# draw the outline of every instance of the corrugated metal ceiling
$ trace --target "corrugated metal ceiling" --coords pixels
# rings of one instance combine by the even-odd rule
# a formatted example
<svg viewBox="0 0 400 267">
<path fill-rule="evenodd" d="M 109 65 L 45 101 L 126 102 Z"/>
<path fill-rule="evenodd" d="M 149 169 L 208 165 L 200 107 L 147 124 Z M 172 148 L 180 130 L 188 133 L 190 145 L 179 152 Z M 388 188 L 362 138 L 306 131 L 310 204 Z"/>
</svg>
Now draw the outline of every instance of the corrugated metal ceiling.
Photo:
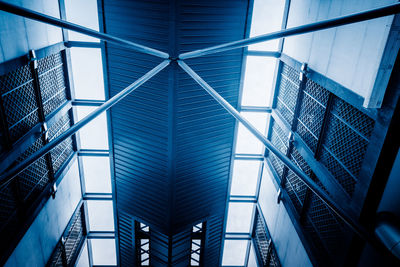
<svg viewBox="0 0 400 267">
<path fill-rule="evenodd" d="M 207 237 L 205 254 L 206 266 L 215 266 L 218 262 L 221 243 L 235 121 L 201 88 L 173 62 L 169 67 L 157 75 L 111 110 L 111 119 L 117 202 L 117 209 L 119 216 L 120 256 L 122 265 L 128 265 L 132 258 L 132 242 L 120 242 L 130 239 L 132 224 L 130 220 L 136 219 L 165 234 L 172 236 L 201 221 L 207 220 Z M 152 1 L 104 0 L 104 24 L 106 32 L 168 53 L 173 57 L 180 53 L 244 38 L 248 1 L 221 1 L 196 0 L 186 1 Z M 224 53 L 188 60 L 187 63 L 228 101 L 236 108 L 238 99 L 242 60 L 242 50 L 236 50 Z M 106 50 L 110 96 L 114 95 L 160 62 L 159 58 L 141 54 L 108 44 Z"/>
</svg>

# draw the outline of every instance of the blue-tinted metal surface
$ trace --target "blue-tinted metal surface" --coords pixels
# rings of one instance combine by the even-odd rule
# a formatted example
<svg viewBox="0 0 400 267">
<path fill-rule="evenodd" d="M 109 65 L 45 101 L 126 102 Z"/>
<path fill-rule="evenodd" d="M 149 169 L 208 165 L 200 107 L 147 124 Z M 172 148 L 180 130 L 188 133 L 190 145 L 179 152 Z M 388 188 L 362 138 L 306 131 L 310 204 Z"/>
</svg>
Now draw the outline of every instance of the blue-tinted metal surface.
<svg viewBox="0 0 400 267">
<path fill-rule="evenodd" d="M 210 96 L 173 62 L 167 69 L 161 72 L 133 94 L 111 109 L 111 122 L 113 133 L 117 207 L 119 214 L 120 255 L 121 265 L 128 265 L 133 256 L 130 238 L 132 226 L 128 216 L 134 216 L 151 228 L 172 237 L 172 248 L 180 245 L 174 243 L 174 236 L 201 221 L 207 221 L 205 253 L 205 266 L 216 266 L 219 259 L 234 129 L 234 119 L 221 108 Z M 118 1 L 104 0 L 105 29 L 107 33 L 169 53 L 173 58 L 179 54 L 209 46 L 244 38 L 245 25 L 248 1 Z M 228 101 L 236 108 L 238 96 L 242 62 L 242 49 L 231 52 L 188 60 L 189 64 Z M 114 95 L 132 81 L 160 62 L 159 59 L 109 44 L 107 44 L 107 61 L 110 96 Z"/>
</svg>

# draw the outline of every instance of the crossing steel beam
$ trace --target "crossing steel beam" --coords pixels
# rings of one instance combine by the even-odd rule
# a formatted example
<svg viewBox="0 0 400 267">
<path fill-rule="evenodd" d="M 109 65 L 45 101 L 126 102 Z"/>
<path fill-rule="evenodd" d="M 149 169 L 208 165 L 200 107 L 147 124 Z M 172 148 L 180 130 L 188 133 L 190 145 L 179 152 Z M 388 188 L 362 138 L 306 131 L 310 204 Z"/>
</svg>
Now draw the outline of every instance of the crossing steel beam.
<svg viewBox="0 0 400 267">
<path fill-rule="evenodd" d="M 400 12 L 400 3 L 394 3 L 386 6 L 352 14 L 338 17 L 304 25 L 262 35 L 249 38 L 243 40 L 235 41 L 207 48 L 184 53 L 179 55 L 179 59 L 183 60 L 226 51 L 234 49 L 240 48 L 254 44 L 272 40 L 316 31 L 323 30 L 331 28 L 364 21 L 386 16 L 395 14 Z"/>
<path fill-rule="evenodd" d="M 333 211 L 356 233 L 362 238 L 369 242 L 374 243 L 374 238 L 360 225 L 350 216 L 326 193 L 292 161 L 276 147 L 260 132 L 230 104 L 220 95 L 205 81 L 192 69 L 184 62 L 182 60 L 178 60 L 179 66 L 190 76 L 204 89 L 227 111 L 237 120 L 241 123 L 260 141 L 265 145 L 267 149 L 275 155 L 291 170 L 304 182 L 307 186 L 311 190 Z"/>
<path fill-rule="evenodd" d="M 162 70 L 171 62 L 167 59 L 162 62 L 133 83 L 111 98 L 93 111 L 80 121 L 73 125 L 59 136 L 52 141 L 43 146 L 42 148 L 17 165 L 10 169 L 0 176 L 0 188 L 9 183 L 13 178 L 38 159 L 47 153 L 53 148 L 62 142 L 66 139 L 74 134 L 101 114 L 110 108 L 123 99 L 128 95 Z"/>
<path fill-rule="evenodd" d="M 168 54 L 164 52 L 151 48 L 117 37 L 104 33 L 93 30 L 89 28 L 50 16 L 22 7 L 2 1 L 0 1 L 0 10 L 17 15 L 21 16 L 55 26 L 70 30 L 103 40 L 112 43 L 126 47 L 139 52 L 151 55 L 165 59 L 169 58 Z"/>
</svg>

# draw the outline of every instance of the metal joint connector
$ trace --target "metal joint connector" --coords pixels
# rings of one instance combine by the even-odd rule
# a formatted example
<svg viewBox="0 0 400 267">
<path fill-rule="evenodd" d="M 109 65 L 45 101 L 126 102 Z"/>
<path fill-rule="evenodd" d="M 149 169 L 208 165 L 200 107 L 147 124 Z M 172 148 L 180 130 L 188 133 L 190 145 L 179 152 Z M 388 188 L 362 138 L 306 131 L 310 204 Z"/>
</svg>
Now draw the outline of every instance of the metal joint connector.
<svg viewBox="0 0 400 267">
<path fill-rule="evenodd" d="M 56 182 L 54 182 L 50 190 L 50 192 L 52 196 L 53 199 L 55 199 L 56 194 L 57 190 L 57 186 Z"/>
<path fill-rule="evenodd" d="M 294 140 L 295 142 L 294 138 L 294 134 L 291 130 L 291 133 L 290 131 L 288 136 L 289 144 L 294 144 Z"/>
<path fill-rule="evenodd" d="M 44 137 L 45 140 L 48 141 L 48 127 L 46 122 L 43 122 L 41 126 L 41 132 Z"/>
<path fill-rule="evenodd" d="M 282 191 L 280 188 L 277 193 L 277 204 L 281 204 L 280 203 L 282 199 Z"/>
<path fill-rule="evenodd" d="M 299 80 L 302 81 L 303 81 L 304 78 L 307 77 L 308 71 L 308 65 L 307 63 L 303 63 L 300 70 L 299 76 Z"/>
<path fill-rule="evenodd" d="M 29 62 L 33 64 L 33 68 L 36 69 L 38 68 L 38 60 L 36 56 L 35 50 L 30 50 L 28 56 Z"/>
</svg>

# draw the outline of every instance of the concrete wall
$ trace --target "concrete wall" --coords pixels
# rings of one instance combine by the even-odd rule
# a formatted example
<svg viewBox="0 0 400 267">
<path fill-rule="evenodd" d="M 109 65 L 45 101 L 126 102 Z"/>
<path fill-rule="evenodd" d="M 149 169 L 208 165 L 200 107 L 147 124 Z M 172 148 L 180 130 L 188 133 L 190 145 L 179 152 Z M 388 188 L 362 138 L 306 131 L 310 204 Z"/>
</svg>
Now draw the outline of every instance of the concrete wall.
<svg viewBox="0 0 400 267">
<path fill-rule="evenodd" d="M 38 215 L 6 263 L 4 267 L 20 267 L 24 266 L 31 267 L 41 267 L 45 266 L 68 223 L 81 198 L 81 193 L 79 175 L 77 162 L 76 159 L 72 166 L 59 184 L 55 199 L 50 198 Z"/>
<path fill-rule="evenodd" d="M 283 267 L 298 266 L 296 267 L 308 266 L 312 266 L 312 264 L 305 249 L 300 240 L 285 207 L 281 201 L 278 205 L 277 202 L 277 191 L 275 186 L 272 181 L 268 167 L 264 167 L 260 190 L 258 201 L 265 219 L 279 258 Z"/>
<path fill-rule="evenodd" d="M 393 16 L 381 18 L 322 31 L 306 34 L 285 39 L 283 52 L 301 62 L 309 62 L 309 67 L 348 88 L 365 99 L 364 106 L 374 107 L 379 106 L 383 95 L 372 91 L 385 90 L 398 49 L 400 40 L 397 36 L 392 36 L 397 42 L 386 47 Z M 292 27 L 362 11 L 397 2 L 396 0 L 291 0 L 287 28 Z M 381 66 L 382 59 L 385 49 L 389 54 L 385 56 L 385 63 Z"/>
<path fill-rule="evenodd" d="M 42 48 L 63 41 L 61 29 L 28 19 L 8 13 L 0 11 L 0 63 L 6 61 L 19 57 L 27 54 L 29 50 Z M 60 18 L 60 16 L 58 0 L 7 0 L 5 1 L 20 6 L 58 18 Z"/>
</svg>

